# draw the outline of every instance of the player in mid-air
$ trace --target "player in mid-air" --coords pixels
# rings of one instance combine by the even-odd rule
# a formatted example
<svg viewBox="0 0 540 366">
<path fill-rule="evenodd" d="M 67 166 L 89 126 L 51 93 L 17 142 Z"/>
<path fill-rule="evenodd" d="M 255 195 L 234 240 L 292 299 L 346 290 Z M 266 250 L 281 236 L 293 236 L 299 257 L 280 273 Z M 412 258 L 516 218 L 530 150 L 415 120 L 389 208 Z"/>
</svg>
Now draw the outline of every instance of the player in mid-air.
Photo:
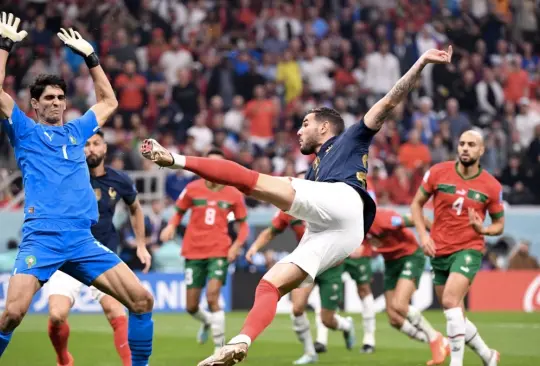
<svg viewBox="0 0 540 366">
<path fill-rule="evenodd" d="M 207 180 L 236 187 L 242 192 L 255 198 L 272 204 L 296 218 L 304 220 L 307 225 L 306 232 L 297 248 L 289 255 L 273 266 L 265 275 L 256 289 L 254 304 L 239 335 L 213 355 L 200 362 L 199 366 L 220 365 L 233 365 L 246 357 L 249 346 L 274 319 L 279 298 L 301 285 L 311 284 L 317 275 L 343 261 L 360 245 L 374 218 L 376 209 L 374 202 L 366 190 L 368 150 L 372 139 L 396 106 L 403 101 L 415 84 L 423 69 L 429 63 L 451 63 L 452 47 L 447 52 L 434 49 L 426 51 L 390 91 L 367 112 L 361 121 L 345 130 L 343 120 L 337 111 L 325 107 L 313 109 L 306 115 L 298 132 L 301 153 L 317 155 L 304 180 L 288 177 L 276 177 L 255 172 L 231 161 L 172 154 L 152 139 L 145 140 L 141 147 L 143 156 L 161 166 L 192 171 Z"/>
<path fill-rule="evenodd" d="M 430 344 L 433 361 L 438 364 L 443 363 L 449 351 L 447 340 L 437 331 L 432 326 L 422 315 L 420 311 L 410 304 L 413 294 L 417 289 L 425 267 L 425 256 L 417 241 L 413 232 L 407 228 L 415 226 L 409 215 L 401 215 L 391 209 L 378 208 L 374 221 L 367 235 L 367 240 L 375 252 L 382 255 L 385 263 L 384 282 L 384 291 L 386 303 L 386 310 L 390 324 L 395 328 L 413 339 Z M 425 222 L 430 226 L 430 221 L 424 218 Z"/>
<path fill-rule="evenodd" d="M 348 350 L 353 348 L 355 341 L 355 331 L 353 321 L 351 317 L 344 318 L 337 314 L 336 311 L 343 299 L 343 287 L 342 276 L 344 269 L 344 263 L 327 270 L 316 277 L 315 282 L 319 287 L 321 302 L 320 316 L 323 329 L 319 331 L 320 325 L 317 325 L 317 331 L 324 334 L 317 337 L 323 347 L 326 352 L 327 336 L 327 328 L 342 331 Z M 293 328 L 304 347 L 304 354 L 292 364 L 300 365 L 318 362 L 317 350 L 313 342 L 310 330 L 310 323 L 306 313 L 308 299 L 313 289 L 313 285 L 295 289 L 291 293 L 291 298 L 293 305 L 292 314 Z M 278 211 L 275 216 L 270 227 L 261 232 L 246 254 L 247 260 L 251 262 L 253 255 L 264 247 L 277 235 L 282 232 L 289 226 L 294 229 L 299 243 L 305 231 L 305 222 L 296 219 L 282 211 Z M 305 173 L 300 173 L 296 178 L 303 179 Z M 322 351 L 319 345 L 319 352 Z"/>
<path fill-rule="evenodd" d="M 187 287 L 186 300 L 186 307 L 189 314 L 202 323 L 197 337 L 199 343 L 206 343 L 210 329 L 216 350 L 224 344 L 225 334 L 225 314 L 219 303 L 221 288 L 225 284 L 228 273 L 228 264 L 235 261 L 249 234 L 249 228 L 247 222 L 247 208 L 245 204 L 243 194 L 234 187 L 227 186 L 200 179 L 188 184 L 177 200 L 176 204 L 177 212 L 173 215 L 161 234 L 162 241 L 168 241 L 173 239 L 185 213 L 191 209 L 190 220 L 186 228 L 182 246 L 182 256 L 186 259 L 185 266 L 185 278 Z M 239 225 L 237 239 L 232 243 L 229 235 L 228 216 L 232 212 Z M 225 159 L 222 150 L 212 149 L 207 154 L 208 159 Z M 201 308 L 199 304 L 202 291 L 205 287 L 209 312 Z"/>
<path fill-rule="evenodd" d="M 99 218 L 98 223 L 93 226 L 91 230 L 95 239 L 115 253 L 117 252 L 119 244 L 119 236 L 114 227 L 113 220 L 116 204 L 122 199 L 129 207 L 131 223 L 134 231 L 139 255 L 146 253 L 146 246 L 143 210 L 137 198 L 137 192 L 131 179 L 124 173 L 105 165 L 105 159 L 107 148 L 102 131 L 98 131 L 95 135 L 87 140 L 84 151 L 86 156 L 86 161 L 90 171 L 90 179 L 98 204 Z M 49 280 L 49 324 L 48 328 L 49 336 L 56 352 L 58 365 L 69 365 L 73 358 L 68 351 L 68 340 L 70 329 L 67 320 L 69 312 L 82 288 L 82 283 L 62 271 L 56 271 Z M 90 290 L 94 299 L 99 302 L 114 332 L 114 342 L 115 346 L 124 366 L 131 366 L 131 353 L 128 346 L 127 319 L 123 305 L 113 298 L 92 286 Z M 143 272 L 147 272 L 151 264 L 151 260 L 146 260 Z"/>
<path fill-rule="evenodd" d="M 23 177 L 25 192 L 24 224 L 22 230 L 23 236 L 10 281 L 4 310 L 0 318 L 0 357 L 5 350 L 15 329 L 21 322 L 29 307 L 34 294 L 48 281 L 55 271 L 60 270 L 89 286 L 93 286 L 117 299 L 129 309 L 128 339 L 133 366 L 146 366 L 152 351 L 153 325 L 152 317 L 153 297 L 142 285 L 130 269 L 110 250 L 93 237 L 90 227 L 98 221 L 98 208 L 94 192 L 92 188 L 84 151 L 85 144 L 116 110 L 118 103 L 112 88 L 91 45 L 75 31 L 61 29 L 58 35 L 64 44 L 83 57 L 93 79 L 97 102 L 83 116 L 67 123 L 63 123 L 63 114 L 66 108 L 66 82 L 56 75 L 40 75 L 30 87 L 31 105 L 37 116 L 37 122 L 27 117 L 6 92 L 0 89 L 0 111 L 3 127 L 7 132 Z M 0 23 L 0 87 L 4 82 L 6 62 L 14 44 L 23 40 L 28 33 L 18 30 L 20 19 L 2 12 Z M 150 260 L 149 252 L 141 248 L 143 263 Z"/>
<path fill-rule="evenodd" d="M 482 135 L 478 131 L 470 130 L 463 133 L 459 139 L 457 160 L 436 164 L 425 174 L 422 184 L 413 201 L 411 208 L 413 219 L 426 255 L 434 257 L 431 261 L 434 274 L 435 291 L 444 309 L 451 349 L 451 366 L 463 366 L 464 347 L 467 343 L 481 358 L 486 366 L 494 366 L 498 364 L 499 354 L 496 350 L 490 349 L 480 336 L 476 327 L 464 314 L 464 299 L 473 280 L 481 265 L 485 243 L 484 236 L 500 235 L 504 229 L 504 210 L 501 184 L 480 166 L 480 159 L 484 152 L 484 143 Z M 434 220 L 430 236 L 423 221 L 422 207 L 433 196 Z M 492 223 L 488 226 L 482 226 L 487 211 L 490 215 Z"/>
</svg>

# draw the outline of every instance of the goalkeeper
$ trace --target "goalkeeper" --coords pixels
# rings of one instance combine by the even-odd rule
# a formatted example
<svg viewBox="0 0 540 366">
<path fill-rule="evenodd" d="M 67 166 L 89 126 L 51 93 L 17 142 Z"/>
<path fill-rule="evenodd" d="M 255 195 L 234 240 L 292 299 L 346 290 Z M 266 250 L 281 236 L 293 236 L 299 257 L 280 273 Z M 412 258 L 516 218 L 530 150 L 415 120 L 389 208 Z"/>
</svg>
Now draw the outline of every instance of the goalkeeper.
<svg viewBox="0 0 540 366">
<path fill-rule="evenodd" d="M 0 21 L 0 110 L 2 127 L 7 130 L 18 164 L 22 171 L 26 197 L 24 210 L 25 218 L 22 230 L 23 236 L 10 281 L 4 311 L 0 318 L 0 358 L 8 345 L 14 330 L 20 323 L 28 309 L 34 295 L 52 275 L 55 271 L 60 270 L 89 286 L 93 286 L 117 299 L 129 309 L 128 342 L 131 350 L 133 366 L 147 366 L 152 348 L 153 326 L 152 316 L 153 297 L 142 285 L 128 267 L 111 251 L 93 237 L 90 228 L 98 219 L 97 201 L 92 188 L 84 151 L 85 143 L 107 120 L 114 112 L 118 104 L 113 90 L 91 45 L 72 29 L 62 30 L 58 35 L 65 45 L 84 58 L 94 82 L 97 103 L 81 117 L 67 123 L 63 123 L 63 114 L 66 107 L 66 82 L 56 75 L 40 75 L 30 87 L 31 104 L 37 115 L 37 121 L 32 120 L 23 113 L 8 94 L 1 89 L 5 76 L 5 67 L 9 54 L 15 43 L 22 41 L 28 33 L 17 30 L 21 19 L 2 13 Z M 139 258 L 144 262 L 151 259 L 148 252 L 141 248 Z M 72 365 L 74 361 L 70 358 L 58 363 L 62 365 Z"/>
</svg>

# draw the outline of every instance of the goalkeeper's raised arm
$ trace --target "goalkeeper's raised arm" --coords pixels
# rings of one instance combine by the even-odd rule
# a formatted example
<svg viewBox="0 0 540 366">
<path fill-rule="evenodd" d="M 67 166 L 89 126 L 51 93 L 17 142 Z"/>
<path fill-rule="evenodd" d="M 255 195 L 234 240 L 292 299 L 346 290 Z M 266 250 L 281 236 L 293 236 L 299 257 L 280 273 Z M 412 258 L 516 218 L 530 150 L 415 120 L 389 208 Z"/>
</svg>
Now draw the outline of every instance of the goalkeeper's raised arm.
<svg viewBox="0 0 540 366">
<path fill-rule="evenodd" d="M 104 71 L 99 62 L 99 58 L 95 52 L 93 46 L 76 31 L 72 29 L 66 30 L 62 28 L 57 34 L 65 45 L 70 48 L 76 53 L 83 57 L 93 79 L 97 102 L 91 109 L 95 114 L 99 127 L 103 126 L 110 116 L 114 113 L 118 106 L 118 102 L 113 89 Z"/>
<path fill-rule="evenodd" d="M 10 117 L 14 106 L 14 102 L 10 95 L 7 94 L 3 89 L 3 85 L 5 77 L 7 59 L 15 43 L 22 41 L 27 36 L 27 32 L 23 30 L 17 31 L 20 22 L 19 18 L 10 13 L 9 15 L 4 12 L 2 12 L 0 19 L 0 111 L 1 117 Z"/>
</svg>

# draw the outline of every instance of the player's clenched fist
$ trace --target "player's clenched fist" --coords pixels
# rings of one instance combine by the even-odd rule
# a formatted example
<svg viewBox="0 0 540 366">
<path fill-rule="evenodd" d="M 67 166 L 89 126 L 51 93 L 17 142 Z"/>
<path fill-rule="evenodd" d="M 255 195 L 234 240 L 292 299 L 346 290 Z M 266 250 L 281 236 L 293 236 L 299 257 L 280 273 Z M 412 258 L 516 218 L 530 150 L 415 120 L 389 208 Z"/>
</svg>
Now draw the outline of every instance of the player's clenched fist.
<svg viewBox="0 0 540 366">
<path fill-rule="evenodd" d="M 426 255 L 430 257 L 434 257 L 436 253 L 435 245 L 430 235 L 426 235 L 421 237 L 421 240 L 422 248 L 425 254 Z"/>
<path fill-rule="evenodd" d="M 173 239 L 176 232 L 176 228 L 172 225 L 168 225 L 161 231 L 160 235 L 160 239 L 162 242 L 166 242 L 171 240 Z"/>
<path fill-rule="evenodd" d="M 0 48 L 10 52 L 14 44 L 14 43 L 22 41 L 27 35 L 27 32 L 23 30 L 17 32 L 20 22 L 20 18 L 16 17 L 11 13 L 7 14 L 3 11 L 0 20 Z"/>
</svg>

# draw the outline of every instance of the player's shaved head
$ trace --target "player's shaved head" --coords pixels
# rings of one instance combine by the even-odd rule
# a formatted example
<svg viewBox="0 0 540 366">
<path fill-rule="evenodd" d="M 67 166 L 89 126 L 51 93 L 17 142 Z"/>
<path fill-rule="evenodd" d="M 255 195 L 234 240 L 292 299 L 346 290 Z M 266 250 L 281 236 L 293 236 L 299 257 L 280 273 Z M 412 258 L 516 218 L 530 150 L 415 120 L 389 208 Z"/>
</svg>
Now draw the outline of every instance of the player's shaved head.
<svg viewBox="0 0 540 366">
<path fill-rule="evenodd" d="M 104 161 L 107 151 L 107 145 L 105 141 L 103 132 L 100 131 L 87 140 L 84 148 L 87 164 L 90 169 L 94 169 L 104 163 Z"/>
<path fill-rule="evenodd" d="M 225 155 L 223 151 L 221 149 L 217 148 L 213 147 L 215 148 L 212 148 L 207 152 L 206 157 L 210 158 L 225 159 Z"/>
<path fill-rule="evenodd" d="M 458 154 L 459 160 L 462 165 L 466 167 L 472 166 L 479 163 L 479 159 L 480 159 L 484 152 L 484 142 L 483 135 L 479 132 L 475 130 L 468 130 L 463 133 L 460 137 L 458 147 Z"/>
<path fill-rule="evenodd" d="M 305 155 L 309 155 L 317 152 L 320 147 L 331 137 L 339 135 L 343 132 L 345 127 L 343 119 L 337 111 L 331 108 L 323 107 L 311 109 L 303 120 L 302 126 L 298 132 L 300 147 L 300 151 Z"/>
</svg>

